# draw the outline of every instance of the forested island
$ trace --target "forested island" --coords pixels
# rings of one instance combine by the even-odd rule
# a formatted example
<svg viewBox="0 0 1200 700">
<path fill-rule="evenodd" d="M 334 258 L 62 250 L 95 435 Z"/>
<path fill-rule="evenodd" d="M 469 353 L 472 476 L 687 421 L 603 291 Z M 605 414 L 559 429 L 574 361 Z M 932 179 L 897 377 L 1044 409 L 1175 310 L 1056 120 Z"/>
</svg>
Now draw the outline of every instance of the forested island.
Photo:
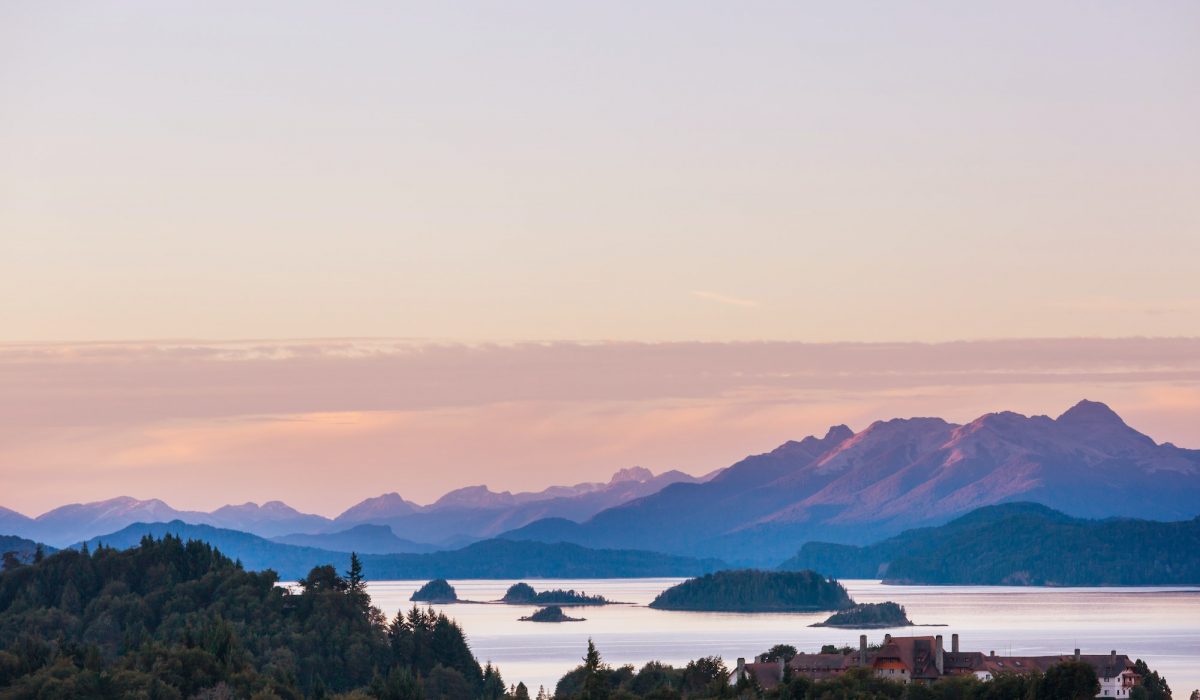
<svg viewBox="0 0 1200 700">
<path fill-rule="evenodd" d="M 444 604 L 459 601 L 455 588 L 444 579 L 435 579 L 428 582 L 411 595 L 410 601 Z"/>
<path fill-rule="evenodd" d="M 525 604 L 570 606 L 603 605 L 611 603 L 600 595 L 590 596 L 582 591 L 556 589 L 538 592 L 531 586 L 523 581 L 509 587 L 500 602 L 510 604 Z"/>
<path fill-rule="evenodd" d="M 260 700 L 323 697 L 357 690 L 356 698 L 504 698 L 507 688 L 495 667 L 480 668 L 458 625 L 442 614 L 417 608 L 390 618 L 371 604 L 356 556 L 344 576 L 329 565 L 314 567 L 292 593 L 283 587 L 274 572 L 250 572 L 205 543 L 168 536 L 158 540 L 144 538 L 138 546 L 122 551 L 106 548 L 61 551 L 36 563 L 14 566 L 0 574 L 0 698 L 255 698 Z"/>
<path fill-rule="evenodd" d="M 843 578 L 882 578 L 886 583 L 923 584 L 1075 586 L 1200 584 L 1200 518 L 1175 523 L 1128 519 L 1089 520 L 1074 518 L 1036 503 L 1014 503 L 982 508 L 940 527 L 917 529 L 867 547 L 814 542 L 805 544 L 797 555 L 780 566 L 783 571 L 815 568 Z"/>
<path fill-rule="evenodd" d="M 885 628 L 909 626 L 914 625 L 907 617 L 904 607 L 892 601 L 887 601 L 882 603 L 874 603 L 858 604 L 835 613 L 823 622 L 812 625 L 814 627 L 834 627 L 860 629 Z"/>
<path fill-rule="evenodd" d="M 649 604 L 652 608 L 668 610 L 742 612 L 803 612 L 847 609 L 855 604 L 841 584 L 814 571 L 783 572 L 746 569 L 721 571 L 685 581 L 662 592 Z"/>
<path fill-rule="evenodd" d="M 576 618 L 567 616 L 559 606 L 547 606 L 538 610 L 530 615 L 519 618 L 519 621 L 544 622 L 556 623 L 559 622 L 565 622 L 584 621 L 586 618 Z"/>
</svg>

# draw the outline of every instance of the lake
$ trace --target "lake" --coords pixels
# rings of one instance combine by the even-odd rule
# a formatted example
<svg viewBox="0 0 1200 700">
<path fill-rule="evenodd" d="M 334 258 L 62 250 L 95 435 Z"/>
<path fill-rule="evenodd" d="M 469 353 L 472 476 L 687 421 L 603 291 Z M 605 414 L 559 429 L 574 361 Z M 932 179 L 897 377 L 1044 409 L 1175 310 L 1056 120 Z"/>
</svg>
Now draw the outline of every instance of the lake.
<svg viewBox="0 0 1200 700">
<path fill-rule="evenodd" d="M 1145 661 L 1167 678 L 1176 698 L 1185 700 L 1193 689 L 1200 688 L 1200 587 L 1104 588 L 1027 588 L 972 586 L 883 586 L 879 581 L 849 580 L 842 581 L 857 602 L 895 601 L 906 606 L 910 619 L 917 624 L 943 624 L 947 627 L 919 627 L 865 631 L 874 643 L 887 632 L 897 635 L 944 634 L 948 648 L 950 634 L 959 633 L 962 650 L 1031 655 L 1071 653 L 1077 646 L 1085 653 L 1107 653 L 1111 649 Z M 507 684 L 523 680 L 534 694 L 540 684 L 552 690 L 559 677 L 580 663 L 590 636 L 608 664 L 639 666 L 650 659 L 678 665 L 700 656 L 719 655 L 731 666 L 739 656 L 750 658 L 777 643 L 790 643 L 802 651 L 816 651 L 824 643 L 857 645 L 860 631 L 807 627 L 828 617 L 826 613 L 707 613 L 660 611 L 644 607 L 662 590 L 684 579 L 526 580 L 537 589 L 572 588 L 632 605 L 568 608 L 568 615 L 587 618 L 584 622 L 556 623 L 517 622 L 537 608 L 531 606 L 459 604 L 436 606 L 461 624 L 478 659 L 498 665 Z M 384 581 L 368 583 L 372 601 L 390 616 L 413 605 L 407 598 L 425 581 Z M 501 597 L 513 580 L 451 581 L 461 599 L 490 602 Z"/>
</svg>

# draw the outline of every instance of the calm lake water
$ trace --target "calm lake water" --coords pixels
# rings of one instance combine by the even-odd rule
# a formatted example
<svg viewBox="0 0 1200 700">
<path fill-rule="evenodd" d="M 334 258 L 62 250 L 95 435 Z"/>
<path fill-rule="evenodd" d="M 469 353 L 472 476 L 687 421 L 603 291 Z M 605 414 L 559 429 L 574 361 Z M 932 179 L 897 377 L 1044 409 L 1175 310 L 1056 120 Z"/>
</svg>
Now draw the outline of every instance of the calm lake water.
<svg viewBox="0 0 1200 700">
<path fill-rule="evenodd" d="M 884 586 L 877 581 L 849 580 L 842 581 L 857 602 L 895 601 L 903 604 L 914 623 L 948 625 L 866 631 L 873 643 L 889 632 L 899 635 L 930 634 L 960 635 L 962 650 L 1029 655 L 1070 653 L 1078 646 L 1085 653 L 1107 653 L 1110 649 L 1143 659 L 1167 678 L 1176 698 L 1186 699 L 1192 690 L 1200 687 L 1200 588 L 1184 587 L 1128 588 L 1020 588 L 968 586 Z M 661 591 L 683 579 L 529 580 L 535 589 L 572 588 L 631 604 L 567 609 L 569 616 L 586 618 L 585 622 L 535 623 L 517 621 L 537 608 L 530 606 L 460 604 L 437 606 L 461 624 L 478 659 L 498 665 L 507 684 L 523 681 L 535 692 L 540 684 L 552 690 L 559 677 L 579 663 L 591 636 L 607 663 L 640 665 L 651 659 L 678 665 L 700 656 L 719 655 L 731 666 L 739 656 L 750 658 L 777 643 L 789 643 L 804 651 L 816 651 L 824 643 L 857 645 L 859 631 L 807 627 L 826 618 L 826 614 L 744 614 L 659 611 L 644 607 Z M 368 584 L 373 603 L 391 616 L 412 606 L 409 597 L 425 581 L 381 581 Z M 514 580 L 451 581 L 461 599 L 494 602 Z"/>
</svg>

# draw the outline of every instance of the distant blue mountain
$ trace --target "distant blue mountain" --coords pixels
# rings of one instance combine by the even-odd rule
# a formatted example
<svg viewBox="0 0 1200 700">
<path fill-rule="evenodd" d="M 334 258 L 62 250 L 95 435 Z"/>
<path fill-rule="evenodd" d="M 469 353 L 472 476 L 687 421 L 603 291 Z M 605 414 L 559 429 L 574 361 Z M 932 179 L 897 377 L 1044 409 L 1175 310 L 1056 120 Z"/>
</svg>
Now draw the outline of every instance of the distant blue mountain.
<svg viewBox="0 0 1200 700">
<path fill-rule="evenodd" d="M 15 536 L 5 535 L 0 535 L 0 555 L 11 553 L 15 555 L 18 560 L 25 563 L 32 561 L 39 544 L 31 540 Z M 56 549 L 47 545 L 42 545 L 43 553 L 47 555 L 57 551 Z"/>
<path fill-rule="evenodd" d="M 355 551 L 359 553 L 382 554 L 405 553 L 423 553 L 437 551 L 438 547 L 397 537 L 389 526 L 381 525 L 363 524 L 337 532 L 314 534 L 293 534 L 274 537 L 270 539 L 277 543 L 310 547 L 334 551 Z"/>
<path fill-rule="evenodd" d="M 485 540 L 458 550 L 416 554 L 360 554 L 366 577 L 377 580 L 406 580 L 444 578 L 599 578 L 692 576 L 723 568 L 725 563 L 714 559 L 703 560 L 648 551 L 590 549 L 576 545 L 504 540 Z M 280 543 L 242 532 L 175 521 L 167 523 L 137 523 L 111 534 L 93 538 L 87 542 L 89 548 L 104 545 L 120 549 L 136 546 L 146 534 L 159 539 L 166 534 L 207 542 L 252 570 L 273 569 L 284 579 L 299 579 L 315 566 L 332 563 L 340 570 L 348 569 L 350 553 Z"/>
<path fill-rule="evenodd" d="M 1014 503 L 981 508 L 942 526 L 910 530 L 876 544 L 863 547 L 817 542 L 805 543 L 798 554 L 778 567 L 784 570 L 814 569 L 832 576 L 848 578 L 882 578 L 891 583 L 1001 585 L 1057 585 L 1064 586 L 1200 584 L 1200 518 L 1172 523 L 1122 518 L 1095 520 L 1074 518 L 1035 503 Z"/>
<path fill-rule="evenodd" d="M 0 532 L 64 546 L 140 522 L 167 522 L 175 520 L 234 530 L 314 546 L 367 551 L 413 552 L 457 548 L 549 516 L 582 520 L 606 508 L 655 492 L 668 484 L 701 480 L 676 470 L 656 475 L 646 469 L 635 467 L 618 471 L 608 482 L 588 482 L 567 486 L 552 486 L 537 492 L 493 492 L 485 486 L 471 486 L 450 491 L 433 504 L 420 506 L 392 493 L 366 499 L 332 519 L 299 511 L 280 501 L 227 505 L 210 512 L 178 510 L 158 499 L 142 500 L 126 496 L 99 501 L 59 506 L 33 519 L 0 506 Z M 383 542 L 380 531 L 354 529 L 359 525 L 389 526 L 399 541 Z M 296 535 L 340 535 L 330 540 L 291 538 Z"/>
</svg>

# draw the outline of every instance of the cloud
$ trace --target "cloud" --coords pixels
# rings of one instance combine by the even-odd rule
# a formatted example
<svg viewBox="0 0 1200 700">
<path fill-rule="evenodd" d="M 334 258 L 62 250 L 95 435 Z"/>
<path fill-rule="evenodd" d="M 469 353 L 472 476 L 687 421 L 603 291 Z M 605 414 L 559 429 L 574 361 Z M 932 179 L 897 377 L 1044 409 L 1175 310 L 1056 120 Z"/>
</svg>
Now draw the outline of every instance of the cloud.
<svg viewBox="0 0 1200 700">
<path fill-rule="evenodd" d="M 694 297 L 719 303 L 724 305 L 744 307 L 759 307 L 759 301 L 729 296 L 713 292 L 700 290 L 691 290 L 690 294 Z"/>
<path fill-rule="evenodd" d="M 1137 314 L 1150 316 L 1192 314 L 1200 312 L 1200 299 L 1174 299 L 1167 303 L 1157 302 L 1153 303 L 1132 301 L 1110 297 L 1093 297 L 1087 298 L 1071 299 L 1051 302 L 1051 306 L 1068 311 L 1102 315 L 1110 318 L 1115 314 Z"/>
</svg>

